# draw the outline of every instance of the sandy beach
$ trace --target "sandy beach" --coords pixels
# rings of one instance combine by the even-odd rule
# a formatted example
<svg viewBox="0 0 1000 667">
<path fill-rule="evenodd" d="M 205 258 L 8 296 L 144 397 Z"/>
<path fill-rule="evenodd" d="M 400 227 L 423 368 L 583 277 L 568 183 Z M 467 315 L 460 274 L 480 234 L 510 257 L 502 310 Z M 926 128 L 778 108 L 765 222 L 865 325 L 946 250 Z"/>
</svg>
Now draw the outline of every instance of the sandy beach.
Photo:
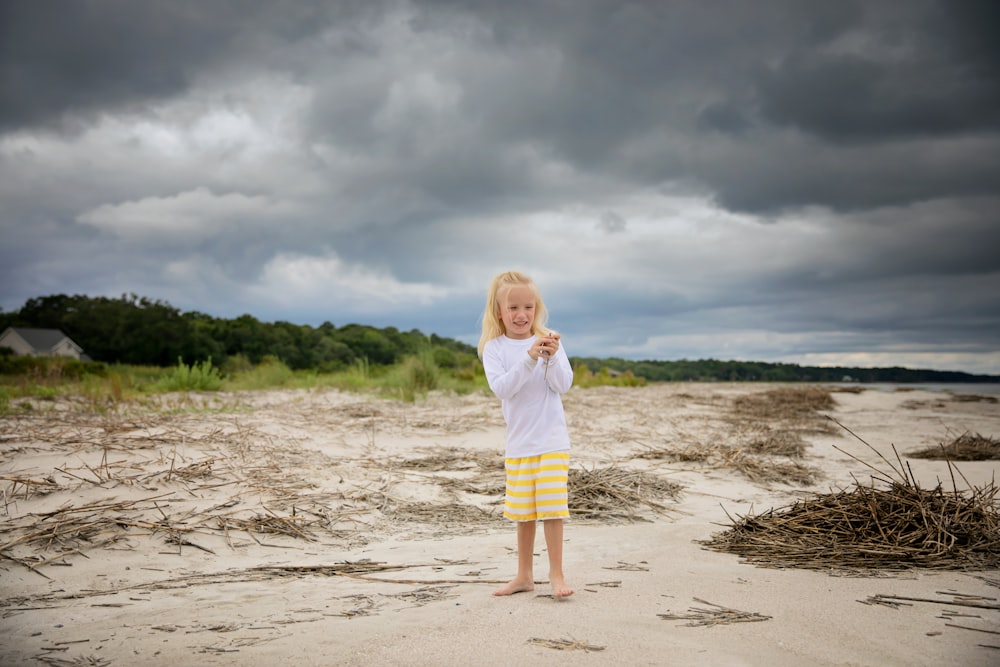
<svg viewBox="0 0 1000 667">
<path fill-rule="evenodd" d="M 995 665 L 1000 663 L 1000 570 L 761 567 L 701 543 L 742 517 L 864 482 L 899 456 L 920 486 L 953 485 L 946 462 L 906 457 L 908 452 L 949 442 L 965 432 L 1000 438 L 1000 408 L 995 395 L 875 388 L 830 392 L 832 407 L 812 414 L 769 412 L 753 401 L 774 391 L 774 385 L 713 383 L 572 389 L 564 398 L 573 444 L 572 469 L 631 491 L 633 501 L 576 513 L 566 526 L 565 569 L 576 594 L 560 601 L 548 595 L 544 541 L 538 534 L 534 592 L 494 598 L 491 592 L 515 573 L 515 530 L 501 514 L 503 427 L 498 401 L 492 395 L 443 396 L 406 403 L 329 390 L 171 396 L 97 411 L 83 399 L 44 401 L 0 416 L 1 542 L 0 665 L 605 665 Z M 958 488 L 991 484 L 997 461 L 958 462 Z M 760 451 L 762 440 L 801 444 L 799 456 Z"/>
</svg>

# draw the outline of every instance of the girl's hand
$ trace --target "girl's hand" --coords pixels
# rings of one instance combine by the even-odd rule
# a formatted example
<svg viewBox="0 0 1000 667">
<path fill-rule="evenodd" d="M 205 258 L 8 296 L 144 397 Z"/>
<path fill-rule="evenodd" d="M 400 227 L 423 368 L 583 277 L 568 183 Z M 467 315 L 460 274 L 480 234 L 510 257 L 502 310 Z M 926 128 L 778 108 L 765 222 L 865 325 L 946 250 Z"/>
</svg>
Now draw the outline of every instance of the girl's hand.
<svg viewBox="0 0 1000 667">
<path fill-rule="evenodd" d="M 533 358 L 538 359 L 538 358 L 547 359 L 551 358 L 559 348 L 559 341 L 560 335 L 552 331 L 549 335 L 538 338 L 535 345 L 532 348 Z"/>
</svg>

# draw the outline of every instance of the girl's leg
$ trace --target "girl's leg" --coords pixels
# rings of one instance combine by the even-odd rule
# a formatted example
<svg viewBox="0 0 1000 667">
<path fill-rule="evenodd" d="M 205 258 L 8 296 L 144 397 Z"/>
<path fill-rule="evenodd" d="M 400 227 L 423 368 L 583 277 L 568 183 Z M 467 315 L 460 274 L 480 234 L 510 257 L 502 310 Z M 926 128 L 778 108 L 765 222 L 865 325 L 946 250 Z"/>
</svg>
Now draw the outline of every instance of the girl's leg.
<svg viewBox="0 0 1000 667">
<path fill-rule="evenodd" d="M 554 598 L 568 597 L 574 593 L 573 589 L 569 588 L 565 581 L 562 566 L 564 521 L 560 519 L 549 519 L 544 522 L 544 531 L 549 560 L 549 578 Z"/>
<path fill-rule="evenodd" d="M 533 554 L 536 530 L 536 523 L 533 519 L 529 521 L 518 521 L 517 526 L 518 571 L 515 578 L 493 593 L 496 596 L 510 595 L 516 593 L 534 590 L 533 569 Z"/>
</svg>

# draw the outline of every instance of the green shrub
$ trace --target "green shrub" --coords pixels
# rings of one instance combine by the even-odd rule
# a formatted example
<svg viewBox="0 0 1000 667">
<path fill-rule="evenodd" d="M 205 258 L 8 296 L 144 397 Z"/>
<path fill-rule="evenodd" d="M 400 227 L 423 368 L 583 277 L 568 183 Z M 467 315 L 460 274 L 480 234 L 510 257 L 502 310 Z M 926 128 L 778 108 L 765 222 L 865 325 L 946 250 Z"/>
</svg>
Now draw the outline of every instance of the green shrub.
<svg viewBox="0 0 1000 667">
<path fill-rule="evenodd" d="M 584 365 L 580 364 L 574 368 L 574 385 L 579 387 L 612 386 L 628 387 L 633 386 L 644 386 L 646 382 L 645 378 L 635 376 L 631 370 L 613 374 L 607 367 L 602 367 L 597 373 L 593 373 Z"/>
<path fill-rule="evenodd" d="M 366 356 L 353 361 L 355 362 L 345 370 L 341 372 L 333 374 L 327 381 L 329 385 L 345 391 L 361 391 L 373 388 L 374 368 Z"/>
<path fill-rule="evenodd" d="M 107 373 L 107 366 L 100 362 L 87 362 L 65 357 L 25 356 L 0 355 L 0 374 L 7 375 L 19 375 L 30 376 L 38 381 L 44 380 L 59 382 L 68 379 L 76 380 L 88 375 L 94 375 L 102 377 Z"/>
<path fill-rule="evenodd" d="M 417 396 L 425 396 L 428 392 L 438 388 L 440 384 L 441 376 L 440 370 L 436 364 L 433 352 L 428 348 L 415 355 L 408 356 L 392 368 L 386 378 L 386 389 L 399 396 L 405 401 L 412 402 L 416 400 Z"/>
<path fill-rule="evenodd" d="M 30 395 L 36 398 L 49 401 L 52 401 L 59 397 L 60 393 L 59 387 L 54 386 L 36 385 L 30 389 Z"/>
<path fill-rule="evenodd" d="M 412 385 L 415 390 L 421 393 L 426 393 L 438 388 L 440 380 L 440 371 L 433 352 L 427 348 L 414 356 L 408 358 L 404 363 L 404 367 L 408 383 Z"/>
<path fill-rule="evenodd" d="M 179 357 L 178 364 L 169 375 L 165 376 L 157 383 L 156 388 L 163 391 L 215 391 L 220 389 L 222 385 L 222 379 L 220 371 L 212 366 L 211 358 L 205 361 L 195 363 L 187 367 Z"/>
<path fill-rule="evenodd" d="M 245 354 L 241 353 L 237 353 L 226 358 L 222 366 L 221 370 L 224 375 L 228 377 L 232 377 L 241 374 L 250 372 L 254 369 L 253 365 Z"/>
<path fill-rule="evenodd" d="M 455 352 L 445 348 L 437 347 L 433 349 L 433 359 L 436 366 L 442 369 L 453 369 L 457 367 L 459 362 L 459 355 Z"/>
<path fill-rule="evenodd" d="M 278 358 L 267 354 L 258 365 L 233 374 L 227 386 L 233 389 L 244 390 L 263 389 L 286 386 L 293 380 L 294 375 L 292 370 Z"/>
<path fill-rule="evenodd" d="M 454 369 L 454 376 L 457 381 L 461 382 L 478 384 L 485 381 L 485 373 L 482 362 L 478 357 L 474 356 L 469 362 L 462 366 Z"/>
<path fill-rule="evenodd" d="M 99 412 L 111 407 L 118 405 L 135 397 L 137 392 L 132 374 L 122 367 L 116 366 L 114 370 L 109 371 L 105 377 L 89 376 L 81 379 L 76 389 L 89 403 L 94 410 Z"/>
</svg>

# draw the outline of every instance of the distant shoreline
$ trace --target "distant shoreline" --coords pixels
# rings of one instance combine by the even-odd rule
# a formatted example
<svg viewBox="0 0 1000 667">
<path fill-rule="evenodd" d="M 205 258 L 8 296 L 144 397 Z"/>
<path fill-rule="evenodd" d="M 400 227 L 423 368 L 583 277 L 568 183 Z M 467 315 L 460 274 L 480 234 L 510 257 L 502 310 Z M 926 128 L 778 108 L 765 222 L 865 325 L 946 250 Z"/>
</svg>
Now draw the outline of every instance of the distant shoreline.
<svg viewBox="0 0 1000 667">
<path fill-rule="evenodd" d="M 825 382 L 817 383 L 828 386 L 849 388 L 856 387 L 886 391 L 903 391 L 920 390 L 950 393 L 983 393 L 991 395 L 1000 395 L 1000 381 L 994 382 L 936 382 L 902 382 L 898 383 L 878 382 Z"/>
</svg>

